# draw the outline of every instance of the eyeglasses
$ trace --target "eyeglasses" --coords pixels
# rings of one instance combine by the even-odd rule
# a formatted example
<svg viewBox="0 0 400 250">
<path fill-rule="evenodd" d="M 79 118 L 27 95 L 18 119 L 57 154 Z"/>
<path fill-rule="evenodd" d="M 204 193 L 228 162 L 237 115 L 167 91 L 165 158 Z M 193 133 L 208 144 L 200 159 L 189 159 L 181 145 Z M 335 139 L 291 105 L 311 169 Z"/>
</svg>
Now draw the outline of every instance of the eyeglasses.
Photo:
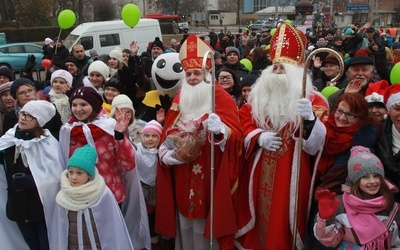
<svg viewBox="0 0 400 250">
<path fill-rule="evenodd" d="M 230 75 L 228 76 L 219 76 L 218 79 L 219 80 L 221 81 L 226 79 L 227 80 L 231 80 L 234 78 Z"/>
<path fill-rule="evenodd" d="M 31 115 L 27 113 L 23 112 L 19 112 L 19 117 L 27 121 L 32 121 L 32 120 L 36 118 Z"/>
<path fill-rule="evenodd" d="M 343 115 L 344 114 L 346 118 L 350 120 L 355 118 L 359 118 L 361 116 L 357 116 L 353 114 L 346 112 L 345 112 L 341 109 L 336 109 L 335 113 L 339 116 Z"/>
<path fill-rule="evenodd" d="M 29 89 L 25 91 L 22 91 L 18 92 L 19 97 L 20 96 L 33 93 L 35 91 L 33 89 Z"/>
</svg>

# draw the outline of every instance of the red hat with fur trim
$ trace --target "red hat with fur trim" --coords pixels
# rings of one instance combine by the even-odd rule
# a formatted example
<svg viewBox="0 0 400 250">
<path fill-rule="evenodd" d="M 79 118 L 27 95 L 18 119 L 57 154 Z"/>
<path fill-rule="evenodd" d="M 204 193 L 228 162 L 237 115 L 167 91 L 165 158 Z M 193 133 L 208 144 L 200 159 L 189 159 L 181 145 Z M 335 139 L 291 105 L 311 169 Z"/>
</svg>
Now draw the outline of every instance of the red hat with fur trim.
<svg viewBox="0 0 400 250">
<path fill-rule="evenodd" d="M 385 98 L 384 97 L 386 89 L 389 85 L 387 81 L 386 80 L 382 80 L 374 83 L 370 83 L 366 91 L 365 99 L 366 99 L 368 103 L 379 102 L 384 103 Z"/>
<path fill-rule="evenodd" d="M 182 45 L 179 52 L 179 58 L 185 71 L 194 69 L 198 70 L 202 70 L 202 64 L 204 56 L 207 51 L 214 51 L 212 47 L 211 47 L 197 36 L 192 34 L 185 41 Z M 211 58 L 207 58 L 206 69 L 208 72 L 211 68 Z"/>
<path fill-rule="evenodd" d="M 386 101 L 386 107 L 388 111 L 394 104 L 400 104 L 400 84 L 395 84 L 390 86 L 386 89 L 384 98 Z"/>
<path fill-rule="evenodd" d="M 305 51 L 306 47 L 307 39 L 303 32 L 294 28 L 294 27 L 286 23 L 282 23 L 277 30 L 271 40 L 270 53 L 272 62 L 275 63 L 282 62 L 289 63 L 294 65 L 299 66 L 303 65 L 305 58 Z"/>
</svg>

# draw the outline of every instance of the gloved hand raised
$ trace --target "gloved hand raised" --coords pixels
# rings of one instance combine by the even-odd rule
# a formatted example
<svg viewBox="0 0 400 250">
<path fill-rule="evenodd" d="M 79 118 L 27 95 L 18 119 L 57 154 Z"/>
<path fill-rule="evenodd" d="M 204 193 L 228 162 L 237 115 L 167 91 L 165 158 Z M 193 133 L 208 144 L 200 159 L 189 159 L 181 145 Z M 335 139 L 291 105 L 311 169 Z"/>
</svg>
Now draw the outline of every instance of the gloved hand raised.
<svg viewBox="0 0 400 250">
<path fill-rule="evenodd" d="M 257 140 L 259 145 L 265 149 L 275 152 L 277 150 L 282 146 L 282 138 L 277 135 L 277 133 L 268 131 L 261 133 L 261 134 Z"/>
<path fill-rule="evenodd" d="M 30 189 L 35 187 L 35 183 L 32 175 L 26 174 L 16 174 L 13 176 L 12 183 L 13 187 L 17 190 L 21 190 Z"/>
<path fill-rule="evenodd" d="M 29 54 L 27 60 L 23 69 L 23 71 L 27 74 L 31 73 L 33 69 L 36 65 L 37 64 L 36 62 L 36 58 L 32 53 L 30 56 Z"/>
<path fill-rule="evenodd" d="M 312 110 L 312 105 L 310 101 L 306 98 L 300 98 L 297 103 L 298 115 L 302 117 L 306 120 L 313 121 L 315 118 L 315 116 Z"/>
<path fill-rule="evenodd" d="M 322 190 L 316 191 L 316 197 L 318 201 L 318 209 L 320 218 L 324 219 L 328 219 L 333 217 L 339 204 L 339 200 L 334 197 L 336 197 L 336 193 L 335 192 L 331 192 L 327 189 Z"/>
<path fill-rule="evenodd" d="M 185 163 L 181 161 L 180 161 L 173 157 L 174 153 L 174 150 L 168 150 L 167 153 L 166 153 L 161 157 L 161 161 L 165 164 L 171 166 L 176 165 L 180 165 Z"/>
<path fill-rule="evenodd" d="M 209 116 L 207 121 L 208 125 L 208 129 L 211 133 L 212 132 L 217 135 L 224 132 L 225 130 L 225 126 L 218 115 L 214 113 L 211 113 Z"/>
<path fill-rule="evenodd" d="M 373 35 L 373 39 L 378 47 L 378 51 L 385 51 L 385 42 L 383 38 L 378 34 L 380 33 L 374 33 Z"/>
</svg>

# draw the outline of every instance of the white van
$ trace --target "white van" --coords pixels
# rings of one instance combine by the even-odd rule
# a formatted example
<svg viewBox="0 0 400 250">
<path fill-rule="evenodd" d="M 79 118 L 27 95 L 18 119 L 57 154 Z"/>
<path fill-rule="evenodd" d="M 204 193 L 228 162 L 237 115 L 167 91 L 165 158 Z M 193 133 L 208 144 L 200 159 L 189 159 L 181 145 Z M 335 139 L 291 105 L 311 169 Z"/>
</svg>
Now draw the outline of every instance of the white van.
<svg viewBox="0 0 400 250">
<path fill-rule="evenodd" d="M 129 49 L 131 41 L 137 41 L 139 48 L 139 54 L 146 51 L 149 42 L 155 41 L 155 37 L 159 37 L 162 41 L 162 36 L 160 26 L 158 20 L 154 19 L 141 18 L 137 25 L 133 28 L 128 27 L 122 20 L 91 22 L 83 23 L 76 27 L 67 37 L 63 42 L 63 43 L 70 51 L 75 44 L 79 43 L 83 45 L 85 49 L 85 52 L 88 56 L 91 49 L 95 49 L 98 54 L 107 54 L 116 47 L 120 47 L 122 49 Z"/>
</svg>

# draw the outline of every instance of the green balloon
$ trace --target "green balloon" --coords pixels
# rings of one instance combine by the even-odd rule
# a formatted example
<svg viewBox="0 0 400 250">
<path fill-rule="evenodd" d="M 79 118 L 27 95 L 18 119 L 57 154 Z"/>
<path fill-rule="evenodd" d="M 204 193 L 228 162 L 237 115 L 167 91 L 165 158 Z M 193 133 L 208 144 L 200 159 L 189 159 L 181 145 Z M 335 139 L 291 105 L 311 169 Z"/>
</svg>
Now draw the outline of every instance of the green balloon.
<svg viewBox="0 0 400 250">
<path fill-rule="evenodd" d="M 66 9 L 59 13 L 58 18 L 58 23 L 61 29 L 68 29 L 72 27 L 75 24 L 76 20 L 76 16 L 74 12 L 68 9 Z"/>
<path fill-rule="evenodd" d="M 121 12 L 122 19 L 127 26 L 131 28 L 135 27 L 139 21 L 141 16 L 141 14 L 139 8 L 134 4 L 126 4 L 123 8 Z"/>
<path fill-rule="evenodd" d="M 396 63 L 392 68 L 390 74 L 390 78 L 391 84 L 400 84 L 400 62 Z"/>
<path fill-rule="evenodd" d="M 247 70 L 252 71 L 253 66 L 252 65 L 251 61 L 249 59 L 243 58 L 245 59 L 241 59 L 240 62 L 240 63 L 244 65 Z"/>
<path fill-rule="evenodd" d="M 273 36 L 275 33 L 277 29 L 275 28 L 274 28 L 270 31 L 270 35 Z"/>
<path fill-rule="evenodd" d="M 321 92 L 322 95 L 326 98 L 327 98 L 334 93 L 339 90 L 339 88 L 335 86 L 328 86 L 324 88 Z"/>
<path fill-rule="evenodd" d="M 292 21 L 288 19 L 287 19 L 283 22 L 290 25 L 292 25 Z"/>
</svg>

